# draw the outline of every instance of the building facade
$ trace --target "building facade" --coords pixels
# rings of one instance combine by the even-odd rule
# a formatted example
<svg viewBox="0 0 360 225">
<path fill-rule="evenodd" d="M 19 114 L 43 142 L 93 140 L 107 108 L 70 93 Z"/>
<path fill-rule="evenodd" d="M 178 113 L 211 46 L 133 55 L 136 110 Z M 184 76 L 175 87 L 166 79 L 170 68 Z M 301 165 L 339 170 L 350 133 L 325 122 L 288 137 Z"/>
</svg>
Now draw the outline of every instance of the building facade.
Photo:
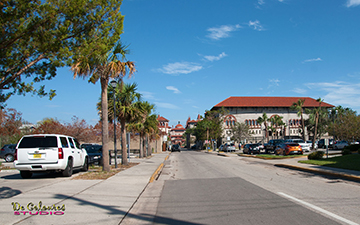
<svg viewBox="0 0 360 225">
<path fill-rule="evenodd" d="M 183 137 L 184 132 L 185 134 L 185 129 L 179 122 L 175 127 L 170 130 L 170 136 L 172 145 L 173 144 L 179 144 L 181 146 L 185 143 L 185 139 Z"/>
<path fill-rule="evenodd" d="M 224 134 L 223 142 L 229 142 L 231 135 L 230 130 L 232 126 L 234 126 L 236 122 L 243 123 L 249 126 L 250 130 L 251 136 L 248 140 L 243 140 L 244 143 L 256 143 L 260 142 L 265 143 L 267 138 L 272 139 L 288 137 L 302 137 L 301 121 L 297 111 L 291 109 L 291 106 L 300 99 L 305 99 L 303 109 L 313 109 L 319 107 L 319 102 L 312 98 L 308 97 L 230 97 L 214 106 L 211 110 L 217 110 L 221 108 L 227 110 L 228 114 L 224 116 L 223 124 L 224 128 Z M 281 117 L 285 125 L 283 126 L 276 127 L 275 131 L 269 131 L 266 135 L 264 124 L 259 124 L 257 121 L 258 118 L 263 116 L 264 112 L 270 118 L 277 116 Z M 335 107 L 333 105 L 323 102 L 322 102 L 320 107 L 327 108 Z M 305 128 L 305 141 L 309 139 L 309 136 Z M 303 116 L 304 120 L 308 119 L 308 115 L 304 113 Z M 266 122 L 269 128 L 271 126 L 270 122 Z"/>
</svg>

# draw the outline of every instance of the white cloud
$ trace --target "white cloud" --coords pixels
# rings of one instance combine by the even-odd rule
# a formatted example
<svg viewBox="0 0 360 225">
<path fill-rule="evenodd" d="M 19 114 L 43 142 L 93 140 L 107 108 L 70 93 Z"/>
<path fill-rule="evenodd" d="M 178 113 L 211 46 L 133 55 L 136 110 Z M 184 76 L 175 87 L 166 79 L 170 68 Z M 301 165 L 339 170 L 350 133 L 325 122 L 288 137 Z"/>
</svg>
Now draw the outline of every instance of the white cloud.
<svg viewBox="0 0 360 225">
<path fill-rule="evenodd" d="M 179 109 L 179 107 L 175 105 L 170 103 L 156 102 L 155 101 L 155 105 L 160 108 L 175 109 Z"/>
<path fill-rule="evenodd" d="M 357 111 L 360 109 L 360 83 L 351 83 L 339 81 L 334 82 L 330 83 L 325 82 L 321 83 L 311 83 L 305 84 L 311 88 L 312 88 L 326 92 L 325 96 L 323 98 L 325 101 L 331 104 L 336 105 L 340 105 L 345 107 L 349 107 Z"/>
<path fill-rule="evenodd" d="M 270 79 L 269 82 L 273 85 L 279 86 L 280 80 L 278 79 Z"/>
<path fill-rule="evenodd" d="M 176 87 L 172 86 L 167 86 L 166 89 L 169 90 L 173 91 L 175 94 L 180 94 L 181 93 Z"/>
<path fill-rule="evenodd" d="M 186 62 L 178 62 L 174 63 L 170 63 L 164 66 L 162 66 L 164 67 L 158 70 L 166 74 L 175 74 L 173 75 L 180 74 L 188 74 L 197 71 L 201 70 L 203 67 L 200 65 L 196 63 Z"/>
<path fill-rule="evenodd" d="M 258 0 L 258 4 L 261 5 L 265 4 L 264 0 Z"/>
<path fill-rule="evenodd" d="M 313 59 L 308 59 L 303 61 L 302 63 L 313 62 L 318 61 L 322 61 L 322 59 L 320 58 L 315 58 Z"/>
<path fill-rule="evenodd" d="M 346 6 L 349 7 L 354 7 L 360 5 L 360 0 L 347 0 Z"/>
<path fill-rule="evenodd" d="M 205 59 L 212 62 L 213 61 L 217 61 L 227 56 L 225 52 L 223 52 L 217 56 L 204 56 Z"/>
<path fill-rule="evenodd" d="M 307 93 L 307 90 L 299 88 L 296 88 L 292 90 L 295 91 L 293 92 L 304 95 L 305 94 Z"/>
<path fill-rule="evenodd" d="M 155 98 L 153 93 L 144 91 L 139 91 L 139 92 L 142 96 L 142 98 L 149 99 L 150 99 L 154 100 Z"/>
<path fill-rule="evenodd" d="M 255 30 L 261 31 L 265 29 L 263 27 L 258 20 L 254 20 L 256 21 L 249 21 L 248 26 L 253 28 Z"/>
<path fill-rule="evenodd" d="M 242 27 L 238 24 L 236 25 L 223 25 L 219 27 L 208 28 L 207 31 L 208 31 L 211 33 L 206 36 L 210 38 L 210 39 L 217 40 L 222 39 L 220 38 L 225 38 L 229 37 L 231 32 L 238 30 L 238 29 Z"/>
</svg>

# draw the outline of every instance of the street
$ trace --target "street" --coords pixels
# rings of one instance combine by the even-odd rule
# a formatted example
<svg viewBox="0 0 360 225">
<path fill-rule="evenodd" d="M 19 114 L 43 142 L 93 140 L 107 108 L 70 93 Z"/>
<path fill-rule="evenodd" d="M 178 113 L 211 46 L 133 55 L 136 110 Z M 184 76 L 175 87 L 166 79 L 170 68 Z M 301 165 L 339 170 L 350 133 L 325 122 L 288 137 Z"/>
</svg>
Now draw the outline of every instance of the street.
<svg viewBox="0 0 360 225">
<path fill-rule="evenodd" d="M 147 220 L 137 221 L 138 224 L 148 224 L 149 220 L 153 220 L 153 224 L 355 224 L 360 224 L 360 185 L 357 183 L 323 177 L 307 173 L 276 167 L 262 160 L 242 157 L 222 157 L 215 154 L 209 154 L 201 152 L 183 150 L 179 153 L 172 153 L 166 162 L 163 170 L 158 180 L 151 184 L 144 193 L 128 216 L 142 215 Z M 149 203 L 153 207 L 145 206 Z"/>
</svg>

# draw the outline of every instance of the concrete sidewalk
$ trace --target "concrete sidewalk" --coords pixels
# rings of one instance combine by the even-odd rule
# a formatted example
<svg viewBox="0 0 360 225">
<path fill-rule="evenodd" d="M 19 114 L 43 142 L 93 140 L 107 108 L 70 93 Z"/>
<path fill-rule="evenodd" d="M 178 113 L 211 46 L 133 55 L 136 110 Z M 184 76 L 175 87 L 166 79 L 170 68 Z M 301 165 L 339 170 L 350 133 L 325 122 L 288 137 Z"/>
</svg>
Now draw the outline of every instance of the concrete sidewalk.
<svg viewBox="0 0 360 225">
<path fill-rule="evenodd" d="M 137 159 L 131 159 L 131 162 L 139 162 L 140 164 L 119 173 L 105 180 L 82 180 L 68 179 L 58 183 L 17 195 L 11 198 L 1 200 L 0 211 L 2 211 L 0 224 L 66 224 L 70 225 L 74 224 L 119 224 L 135 203 L 148 184 L 150 180 L 159 169 L 169 154 L 167 151 L 162 153 L 153 154 L 151 158 Z M 25 206 L 23 211 L 27 211 L 26 206 L 30 201 L 38 206 L 40 200 L 44 206 L 52 206 L 65 207 L 65 211 L 58 210 L 58 215 L 49 214 L 56 211 L 47 210 L 44 214 L 32 215 L 18 211 L 21 215 L 15 215 L 11 205 L 13 201 Z"/>
<path fill-rule="evenodd" d="M 210 152 L 210 153 L 228 157 L 247 157 L 252 160 L 261 160 L 265 163 L 274 165 L 274 166 L 303 171 L 308 172 L 324 175 L 330 176 L 353 181 L 360 182 L 360 171 L 356 171 L 343 169 L 334 168 L 323 166 L 314 165 L 302 163 L 297 162 L 303 160 L 307 160 L 307 156 L 300 157 L 296 158 L 278 159 L 263 159 L 254 157 L 251 155 L 244 155 L 240 156 L 235 153 L 226 153 Z"/>
</svg>

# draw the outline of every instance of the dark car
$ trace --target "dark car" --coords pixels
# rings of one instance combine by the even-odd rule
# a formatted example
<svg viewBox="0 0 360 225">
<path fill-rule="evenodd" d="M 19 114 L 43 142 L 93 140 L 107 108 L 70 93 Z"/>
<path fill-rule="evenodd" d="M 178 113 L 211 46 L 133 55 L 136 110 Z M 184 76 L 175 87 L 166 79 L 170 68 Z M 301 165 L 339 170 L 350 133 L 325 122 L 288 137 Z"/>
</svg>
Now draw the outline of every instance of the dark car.
<svg viewBox="0 0 360 225">
<path fill-rule="evenodd" d="M 1 149 L 0 154 L 0 158 L 6 159 L 4 160 L 7 162 L 13 162 L 14 160 L 14 156 L 16 149 L 16 144 L 8 144 L 4 145 Z"/>
<path fill-rule="evenodd" d="M 173 152 L 177 151 L 180 152 L 180 145 L 178 144 L 176 144 L 172 146 L 171 151 Z"/>
<path fill-rule="evenodd" d="M 258 144 L 247 144 L 244 146 L 243 153 L 246 154 L 260 154 L 260 145 Z"/>
<path fill-rule="evenodd" d="M 89 145 L 84 145 L 84 149 L 87 151 L 89 158 L 89 164 L 103 165 L 102 164 L 102 145 L 96 145 L 93 144 Z"/>
</svg>

